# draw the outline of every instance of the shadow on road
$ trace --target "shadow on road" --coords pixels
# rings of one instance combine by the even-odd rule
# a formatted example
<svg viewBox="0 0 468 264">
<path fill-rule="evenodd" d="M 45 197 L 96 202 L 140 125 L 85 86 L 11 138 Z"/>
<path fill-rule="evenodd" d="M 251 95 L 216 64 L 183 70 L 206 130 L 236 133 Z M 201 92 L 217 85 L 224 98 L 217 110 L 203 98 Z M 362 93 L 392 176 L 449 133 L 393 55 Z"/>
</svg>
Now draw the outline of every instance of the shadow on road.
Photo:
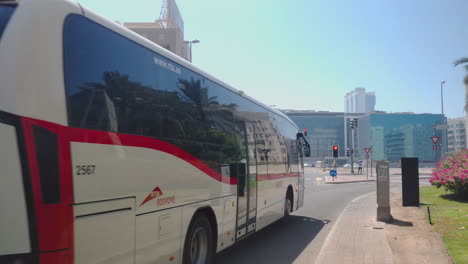
<svg viewBox="0 0 468 264">
<path fill-rule="evenodd" d="M 292 215 L 275 223 L 248 237 L 237 244 L 219 253 L 215 259 L 215 263 L 219 264 L 236 263 L 292 263 L 301 253 L 320 231 L 326 223 L 324 221 L 308 217 Z"/>
</svg>

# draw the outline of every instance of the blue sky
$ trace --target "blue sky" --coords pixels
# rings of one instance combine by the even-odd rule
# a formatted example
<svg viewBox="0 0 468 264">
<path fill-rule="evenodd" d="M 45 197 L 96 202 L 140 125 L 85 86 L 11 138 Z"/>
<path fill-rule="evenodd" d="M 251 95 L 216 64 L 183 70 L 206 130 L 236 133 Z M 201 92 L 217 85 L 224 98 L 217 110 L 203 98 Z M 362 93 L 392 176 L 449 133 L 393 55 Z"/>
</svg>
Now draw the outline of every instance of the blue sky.
<svg viewBox="0 0 468 264">
<path fill-rule="evenodd" d="M 198 39 L 202 42 L 193 46 L 193 63 L 266 104 L 282 108 L 343 111 L 343 100 L 345 93 L 359 86 L 376 92 L 376 109 L 391 112 L 440 113 L 440 82 L 445 79 L 444 98 L 445 113 L 451 118 L 462 116 L 465 94 L 462 80 L 465 72 L 463 67 L 454 68 L 452 63 L 457 58 L 468 55 L 468 1 L 464 0 L 410 0 L 363 0 L 359 1 L 337 0 L 297 0 L 293 1 L 273 0 L 176 0 L 185 23 L 185 40 Z M 161 0 L 118 1 L 114 0 L 78 0 L 85 6 L 112 20 L 123 22 L 144 22 L 153 21 L 159 17 Z"/>
</svg>

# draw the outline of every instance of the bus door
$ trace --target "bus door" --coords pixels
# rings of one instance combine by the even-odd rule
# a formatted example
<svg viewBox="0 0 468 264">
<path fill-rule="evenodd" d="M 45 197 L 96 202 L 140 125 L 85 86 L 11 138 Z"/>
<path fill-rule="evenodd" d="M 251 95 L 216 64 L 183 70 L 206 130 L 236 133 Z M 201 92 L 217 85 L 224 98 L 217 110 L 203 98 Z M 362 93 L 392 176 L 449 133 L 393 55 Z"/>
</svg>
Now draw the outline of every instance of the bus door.
<svg viewBox="0 0 468 264">
<path fill-rule="evenodd" d="M 298 191 L 297 208 L 299 208 L 303 206 L 304 198 L 304 193 L 305 189 L 304 184 L 304 146 L 303 141 L 301 137 L 297 137 L 296 142 L 297 146 L 298 166 Z"/>
<path fill-rule="evenodd" d="M 255 231 L 256 227 L 257 203 L 257 171 L 255 157 L 255 149 L 254 126 L 252 123 L 245 123 L 243 136 L 244 138 L 243 142 L 246 150 L 246 163 L 231 164 L 231 172 L 236 174 L 238 181 L 238 201 L 236 234 L 236 239 L 241 239 L 247 234 Z"/>
<path fill-rule="evenodd" d="M 253 123 L 246 123 L 247 139 L 247 149 L 248 171 L 248 207 L 247 232 L 248 233 L 255 231 L 256 227 L 257 209 L 257 171 L 256 156 L 255 137 L 254 130 L 255 128 Z"/>
</svg>

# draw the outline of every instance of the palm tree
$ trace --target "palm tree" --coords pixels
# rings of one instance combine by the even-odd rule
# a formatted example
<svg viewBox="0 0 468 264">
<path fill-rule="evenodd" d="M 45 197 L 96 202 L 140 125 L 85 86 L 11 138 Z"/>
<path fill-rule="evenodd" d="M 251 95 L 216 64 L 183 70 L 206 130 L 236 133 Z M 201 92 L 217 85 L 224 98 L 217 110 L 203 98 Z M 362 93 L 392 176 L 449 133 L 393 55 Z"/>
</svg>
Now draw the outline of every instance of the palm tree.
<svg viewBox="0 0 468 264">
<path fill-rule="evenodd" d="M 464 66 L 467 71 L 468 71 L 468 57 L 462 57 L 458 59 L 453 63 L 455 67 L 461 64 L 465 64 Z"/>
<path fill-rule="evenodd" d="M 468 112 L 468 73 L 467 73 L 464 78 L 465 90 L 465 111 Z M 453 63 L 455 67 L 459 65 L 463 64 L 467 72 L 468 72 L 468 57 L 462 57 L 458 59 Z"/>
</svg>

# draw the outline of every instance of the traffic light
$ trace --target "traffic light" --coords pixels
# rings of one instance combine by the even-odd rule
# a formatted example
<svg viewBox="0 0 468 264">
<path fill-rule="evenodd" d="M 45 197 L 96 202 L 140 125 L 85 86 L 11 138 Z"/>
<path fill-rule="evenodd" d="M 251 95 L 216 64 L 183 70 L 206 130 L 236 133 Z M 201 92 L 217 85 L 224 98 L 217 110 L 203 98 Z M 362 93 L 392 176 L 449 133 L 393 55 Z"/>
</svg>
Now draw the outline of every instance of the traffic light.
<svg viewBox="0 0 468 264">
<path fill-rule="evenodd" d="M 308 130 L 309 129 L 305 129 L 303 130 L 304 132 L 304 136 L 307 136 Z"/>
<path fill-rule="evenodd" d="M 350 155 L 349 156 L 350 152 L 349 154 L 350 150 L 348 149 L 346 149 L 346 156 L 349 157 Z"/>
<path fill-rule="evenodd" d="M 352 118 L 354 119 L 350 120 L 350 125 L 351 129 L 357 128 L 358 126 L 358 119 L 356 118 Z"/>
<path fill-rule="evenodd" d="M 335 145 L 332 147 L 333 157 L 334 158 L 338 158 L 338 147 L 339 146 Z"/>
</svg>

